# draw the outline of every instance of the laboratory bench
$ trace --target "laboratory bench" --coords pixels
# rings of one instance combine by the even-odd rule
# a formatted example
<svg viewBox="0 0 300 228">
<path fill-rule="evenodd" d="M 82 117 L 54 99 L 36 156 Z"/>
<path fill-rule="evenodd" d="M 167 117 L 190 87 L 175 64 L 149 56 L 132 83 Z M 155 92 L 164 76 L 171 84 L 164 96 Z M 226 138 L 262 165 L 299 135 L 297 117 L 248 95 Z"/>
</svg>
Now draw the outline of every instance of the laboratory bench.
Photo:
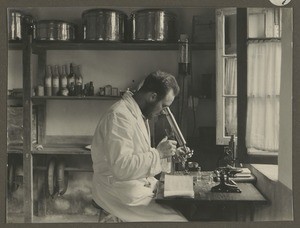
<svg viewBox="0 0 300 228">
<path fill-rule="evenodd" d="M 211 188 L 219 184 L 219 182 L 211 181 L 209 177 L 212 173 L 212 171 L 202 171 L 200 180 L 194 183 L 193 190 L 194 188 L 194 198 L 182 197 L 164 197 L 164 175 L 161 175 L 155 199 L 157 203 L 168 205 L 182 212 L 189 221 L 253 221 L 255 209 L 255 206 L 259 204 L 268 204 L 267 198 L 263 195 L 260 192 L 255 186 L 255 177 L 253 176 L 247 181 L 236 181 L 237 186 L 241 191 L 241 193 L 213 192 L 212 193 Z"/>
</svg>

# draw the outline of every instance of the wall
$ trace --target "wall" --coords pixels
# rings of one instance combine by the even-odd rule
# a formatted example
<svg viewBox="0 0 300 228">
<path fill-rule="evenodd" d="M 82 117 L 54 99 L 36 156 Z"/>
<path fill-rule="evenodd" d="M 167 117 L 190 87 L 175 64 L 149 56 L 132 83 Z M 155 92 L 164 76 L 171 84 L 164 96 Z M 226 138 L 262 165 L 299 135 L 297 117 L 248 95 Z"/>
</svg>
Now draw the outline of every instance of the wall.
<svg viewBox="0 0 300 228">
<path fill-rule="evenodd" d="M 47 64 L 67 64 L 71 62 L 82 65 L 82 74 L 85 82 L 94 81 L 95 91 L 99 91 L 99 87 L 102 87 L 108 84 L 118 88 L 123 91 L 142 80 L 151 72 L 155 70 L 160 69 L 171 73 L 176 74 L 177 64 L 177 51 L 114 51 L 50 51 L 47 56 Z M 98 101 L 86 102 L 82 101 L 64 102 L 50 101 L 47 106 L 46 135 L 92 135 L 100 115 L 107 107 L 113 103 L 112 101 Z M 131 83 L 134 79 L 135 83 Z"/>
<path fill-rule="evenodd" d="M 281 85 L 280 108 L 280 135 L 278 164 L 279 168 L 279 181 L 286 185 L 290 189 L 292 189 L 292 152 L 293 124 L 292 91 L 293 93 L 292 82 L 292 76 L 293 78 L 292 69 L 293 60 L 292 55 L 292 33 L 293 29 L 292 16 L 292 9 L 284 9 L 283 12 L 282 20 L 283 25 L 282 38 L 282 76 Z"/>
<path fill-rule="evenodd" d="M 56 64 L 60 65 L 72 62 L 82 66 L 82 74 L 85 83 L 93 80 L 96 92 L 101 87 L 110 84 L 123 90 L 129 87 L 137 85 L 149 72 L 159 69 L 167 71 L 177 76 L 177 51 L 83 51 L 48 51 L 47 58 L 47 64 Z M 88 102 L 80 101 L 48 101 L 47 110 L 46 135 L 92 135 L 100 114 L 113 102 L 111 101 L 92 101 Z M 193 76 L 196 79 L 203 74 L 212 74 L 214 77 L 214 61 L 215 55 L 213 51 L 196 51 L 193 55 Z M 22 87 L 22 55 L 20 51 L 9 51 L 9 60 L 8 69 L 9 73 L 8 84 L 8 89 L 17 88 Z M 211 100 L 201 100 L 197 108 L 197 126 L 215 126 L 215 103 Z M 38 83 L 34 83 L 34 87 L 42 81 L 43 75 L 39 75 Z M 188 119 L 193 121 L 193 117 Z"/>
<path fill-rule="evenodd" d="M 293 220 L 293 193 L 291 189 L 278 180 L 278 166 L 276 165 L 253 164 L 248 166 L 252 173 L 256 176 L 257 180 L 256 186 L 263 195 L 267 198 L 268 202 L 265 204 L 256 204 L 255 206 L 254 221 L 289 221 Z"/>
</svg>

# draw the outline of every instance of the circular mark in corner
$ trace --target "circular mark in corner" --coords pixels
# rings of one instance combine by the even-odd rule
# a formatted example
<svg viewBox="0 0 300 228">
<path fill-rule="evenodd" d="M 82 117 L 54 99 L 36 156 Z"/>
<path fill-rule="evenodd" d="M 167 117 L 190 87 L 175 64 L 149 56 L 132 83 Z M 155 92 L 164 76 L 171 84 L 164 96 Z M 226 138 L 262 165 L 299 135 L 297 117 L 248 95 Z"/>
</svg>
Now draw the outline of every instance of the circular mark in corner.
<svg viewBox="0 0 300 228">
<path fill-rule="evenodd" d="M 288 3 L 292 1 L 290 0 L 269 0 L 273 5 L 280 6 L 284 6 L 288 4 Z"/>
</svg>

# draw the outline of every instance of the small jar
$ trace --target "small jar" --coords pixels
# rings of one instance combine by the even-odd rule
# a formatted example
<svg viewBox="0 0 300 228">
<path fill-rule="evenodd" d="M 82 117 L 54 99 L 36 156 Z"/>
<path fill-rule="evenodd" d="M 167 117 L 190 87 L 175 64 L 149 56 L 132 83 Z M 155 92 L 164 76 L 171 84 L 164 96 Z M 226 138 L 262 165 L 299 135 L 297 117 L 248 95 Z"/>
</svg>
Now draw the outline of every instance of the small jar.
<svg viewBox="0 0 300 228">
<path fill-rule="evenodd" d="M 36 88 L 36 96 L 44 96 L 44 86 L 40 85 L 39 84 Z"/>
<path fill-rule="evenodd" d="M 188 162 L 188 168 L 187 166 L 190 175 L 193 176 L 193 182 L 197 182 L 200 181 L 201 177 L 201 168 L 197 162 Z"/>
<path fill-rule="evenodd" d="M 62 88 L 61 91 L 61 95 L 64 96 L 68 96 L 69 94 L 69 90 L 66 88 Z"/>
<path fill-rule="evenodd" d="M 110 85 L 106 85 L 104 88 L 105 92 L 105 96 L 112 96 L 112 86 Z"/>
<path fill-rule="evenodd" d="M 112 88 L 112 96 L 119 96 L 119 93 L 118 88 Z"/>
<path fill-rule="evenodd" d="M 105 91 L 104 87 L 100 87 L 99 90 L 99 95 L 101 96 L 105 96 Z"/>
</svg>

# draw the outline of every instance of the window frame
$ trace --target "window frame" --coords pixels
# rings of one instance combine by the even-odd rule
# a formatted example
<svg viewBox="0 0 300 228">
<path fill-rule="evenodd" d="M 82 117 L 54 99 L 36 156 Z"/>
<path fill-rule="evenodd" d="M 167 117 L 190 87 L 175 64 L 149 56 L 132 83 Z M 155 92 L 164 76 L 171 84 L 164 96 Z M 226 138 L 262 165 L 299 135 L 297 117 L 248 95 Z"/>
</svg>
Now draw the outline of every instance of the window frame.
<svg viewBox="0 0 300 228">
<path fill-rule="evenodd" d="M 226 58 L 231 58 L 233 57 L 237 59 L 237 54 L 231 54 L 225 55 L 225 16 L 229 15 L 233 15 L 237 13 L 237 8 L 225 8 L 221 9 L 216 9 L 216 145 L 228 145 L 230 140 L 230 136 L 225 136 L 225 97 L 232 97 L 237 98 L 237 96 L 227 95 L 224 94 L 224 88 L 225 68 L 225 64 Z"/>
<path fill-rule="evenodd" d="M 224 9 L 216 9 L 216 113 L 216 145 L 228 145 L 231 136 L 225 136 L 225 109 L 223 99 L 225 68 L 225 59 L 223 54 L 225 49 L 225 16 L 236 13 L 237 19 L 237 34 L 239 34 L 236 39 L 237 45 L 236 53 L 237 59 L 237 130 L 238 134 L 237 141 L 237 154 L 239 162 L 246 163 L 253 163 L 276 164 L 278 163 L 278 154 L 269 154 L 263 153 L 259 154 L 255 153 L 255 154 L 248 153 L 245 140 L 246 136 L 247 108 L 247 59 L 248 23 L 248 13 L 247 9 L 237 8 L 228 8 Z"/>
<path fill-rule="evenodd" d="M 237 142 L 238 147 L 237 152 L 238 156 L 238 160 L 243 163 L 271 164 L 278 164 L 278 154 L 269 154 L 263 153 L 259 154 L 255 153 L 255 154 L 248 153 L 245 140 L 246 138 L 247 107 L 247 102 L 248 98 L 247 93 L 247 60 L 248 56 L 247 52 L 248 30 L 248 14 L 247 9 L 237 9 L 237 33 L 239 34 L 237 38 L 237 57 L 238 55 L 237 64 L 237 89 L 238 97 L 237 102 L 238 110 L 237 108 L 238 128 L 238 134 L 239 136 Z"/>
</svg>

